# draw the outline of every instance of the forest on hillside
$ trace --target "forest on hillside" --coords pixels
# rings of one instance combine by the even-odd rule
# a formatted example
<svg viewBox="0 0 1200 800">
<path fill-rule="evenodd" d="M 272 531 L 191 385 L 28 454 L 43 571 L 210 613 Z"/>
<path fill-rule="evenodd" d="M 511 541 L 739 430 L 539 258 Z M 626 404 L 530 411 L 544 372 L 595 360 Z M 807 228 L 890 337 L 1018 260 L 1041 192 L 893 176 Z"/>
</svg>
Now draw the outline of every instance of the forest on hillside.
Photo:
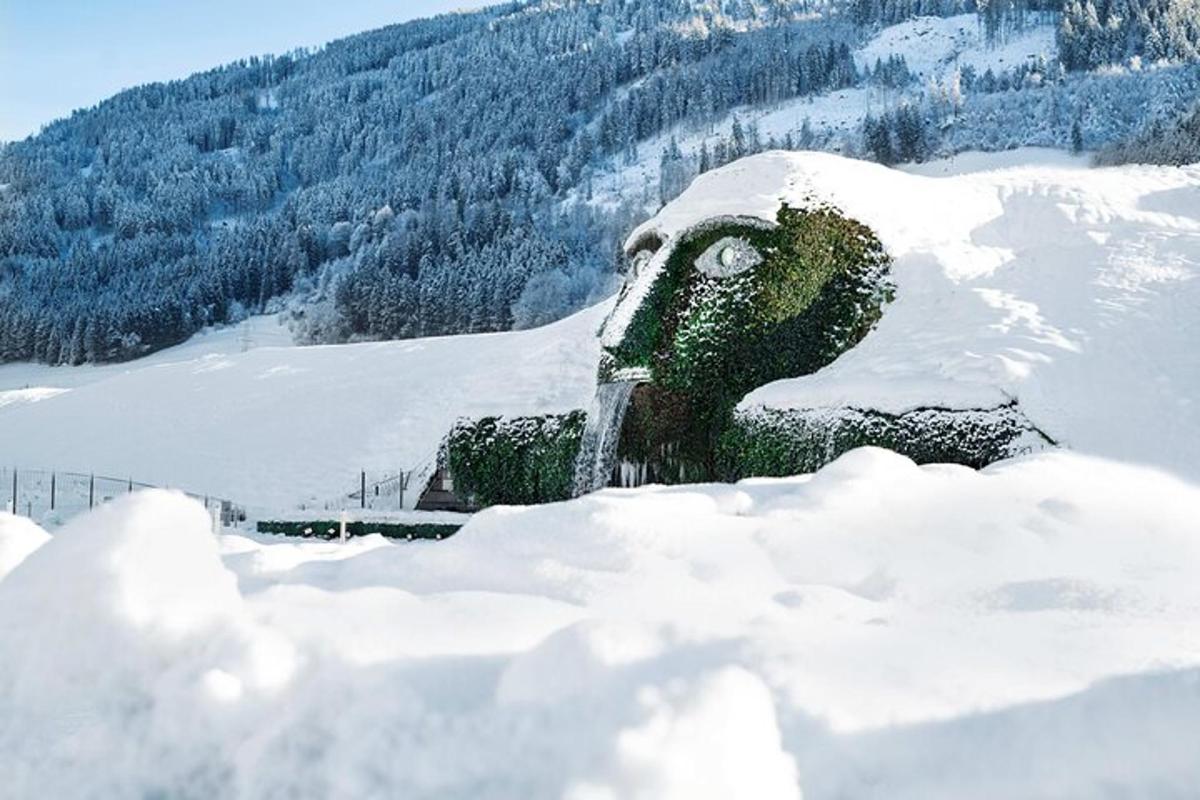
<svg viewBox="0 0 1200 800">
<path fill-rule="evenodd" d="M 863 84 L 904 88 L 915 81 L 901 58 L 861 69 L 852 54 L 878 27 L 920 15 L 977 14 L 991 41 L 1035 19 L 1057 19 L 1059 62 L 982 75 L 964 74 L 954 87 L 917 87 L 925 98 L 866 120 L 858 140 L 834 140 L 817 132 L 779 139 L 738 127 L 711 152 L 685 153 L 669 146 L 661 155 L 661 201 L 701 171 L 766 147 L 830 147 L 885 161 L 919 159 L 944 149 L 1005 147 L 1045 139 L 1095 148 L 1147 132 L 1139 119 L 1161 118 L 1197 88 L 1196 60 L 1200 31 L 1198 0 L 1073 0 L 1062 10 L 1051 0 L 942 0 L 600 1 L 516 3 L 389 27 L 345 39 L 315 51 L 248 59 L 181 80 L 132 89 L 0 150 L 0 361 L 88 362 L 128 359 L 183 340 L 202 327 L 285 306 L 302 341 L 325 342 L 500 330 L 545 323 L 610 293 L 619 267 L 621 237 L 647 210 L 647 197 L 632 194 L 617 204 L 589 202 L 594 179 L 634 161 L 647 140 L 676 128 L 726 117 L 730 112 Z M 1130 72 L 1133 59 L 1159 60 L 1159 69 Z"/>
</svg>

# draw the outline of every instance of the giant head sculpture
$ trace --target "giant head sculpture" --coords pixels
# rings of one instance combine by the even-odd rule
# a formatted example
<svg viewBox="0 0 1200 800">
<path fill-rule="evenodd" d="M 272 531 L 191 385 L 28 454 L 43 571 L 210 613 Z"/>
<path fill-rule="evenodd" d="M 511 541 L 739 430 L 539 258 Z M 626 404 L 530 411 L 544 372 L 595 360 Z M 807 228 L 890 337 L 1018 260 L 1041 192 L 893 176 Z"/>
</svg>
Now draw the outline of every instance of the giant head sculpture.
<svg viewBox="0 0 1200 800">
<path fill-rule="evenodd" d="M 838 205 L 844 188 L 878 225 L 890 221 L 896 192 L 879 202 L 863 202 L 881 167 L 819 154 L 767 153 L 737 162 L 701 177 L 681 196 L 632 233 L 625 248 L 626 280 L 602 329 L 596 398 L 591 410 L 553 417 L 465 422 L 450 435 L 447 464 L 458 483 L 482 503 L 554 500 L 614 484 L 677 483 L 811 472 L 850 449 L 866 445 L 885 446 L 923 463 L 952 462 L 976 467 L 1050 443 L 1021 413 L 1015 401 L 992 407 L 943 406 L 933 392 L 895 413 L 842 397 L 831 403 L 747 404 L 756 395 L 824 370 L 859 345 L 886 316 L 895 294 L 891 257 L 876 231 Z M 887 393 L 886 368 L 867 394 Z"/>
<path fill-rule="evenodd" d="M 718 461 L 719 440 L 731 423 L 734 406 L 748 391 L 771 381 L 815 372 L 862 339 L 878 320 L 893 291 L 887 277 L 889 258 L 871 230 L 825 205 L 796 208 L 781 203 L 773 220 L 756 217 L 716 217 L 694 225 L 665 242 L 651 231 L 634 238 L 628 249 L 627 283 L 601 332 L 602 348 L 598 382 L 635 384 L 616 450 L 632 482 L 672 482 L 716 479 L 723 472 Z"/>
</svg>

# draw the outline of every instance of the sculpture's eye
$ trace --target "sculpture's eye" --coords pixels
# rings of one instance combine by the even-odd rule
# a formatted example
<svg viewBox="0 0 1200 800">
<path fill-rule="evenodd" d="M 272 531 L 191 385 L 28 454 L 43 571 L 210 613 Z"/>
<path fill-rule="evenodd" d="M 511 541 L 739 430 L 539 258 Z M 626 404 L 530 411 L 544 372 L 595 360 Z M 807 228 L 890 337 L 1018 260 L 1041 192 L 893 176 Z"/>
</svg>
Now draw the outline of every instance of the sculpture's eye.
<svg viewBox="0 0 1200 800">
<path fill-rule="evenodd" d="M 759 252 L 745 239 L 734 237 L 725 237 L 709 247 L 696 261 L 696 268 L 702 273 L 710 277 L 721 278 L 729 277 L 750 269 L 762 263 L 763 259 Z"/>
</svg>

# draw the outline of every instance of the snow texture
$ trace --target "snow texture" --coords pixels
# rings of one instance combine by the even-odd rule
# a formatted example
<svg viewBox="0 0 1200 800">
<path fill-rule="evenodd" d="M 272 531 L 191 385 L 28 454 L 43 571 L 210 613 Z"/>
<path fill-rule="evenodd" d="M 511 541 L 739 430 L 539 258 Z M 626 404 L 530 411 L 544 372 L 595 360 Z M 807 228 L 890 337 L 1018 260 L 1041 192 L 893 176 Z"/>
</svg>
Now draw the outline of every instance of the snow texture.
<svg viewBox="0 0 1200 800">
<path fill-rule="evenodd" d="M 886 451 L 864 448 L 810 477 L 719 485 L 605 491 L 565 504 L 484 511 L 446 543 L 398 544 L 370 536 L 345 545 L 212 534 L 203 508 L 175 493 L 134 493 L 67 525 L 0 581 L 0 767 L 6 797 L 339 798 L 627 798 L 884 799 L 1184 797 L 1200 782 L 1194 744 L 1200 736 L 1200 532 L 1200 489 L 1160 472 L 1067 453 L 1042 454 L 974 472 L 961 467 L 919 466 Z"/>
<path fill-rule="evenodd" d="M 49 535 L 27 518 L 0 511 L 0 578 L 13 570 L 29 555 L 49 539 Z"/>
</svg>

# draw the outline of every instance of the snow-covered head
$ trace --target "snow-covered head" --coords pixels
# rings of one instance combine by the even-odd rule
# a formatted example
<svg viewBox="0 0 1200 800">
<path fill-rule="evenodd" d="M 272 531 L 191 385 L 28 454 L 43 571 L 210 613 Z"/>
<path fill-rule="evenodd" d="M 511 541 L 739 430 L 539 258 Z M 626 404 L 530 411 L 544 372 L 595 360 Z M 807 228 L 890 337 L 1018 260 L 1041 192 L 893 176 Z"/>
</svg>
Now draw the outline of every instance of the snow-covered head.
<svg viewBox="0 0 1200 800">
<path fill-rule="evenodd" d="M 877 239 L 866 227 L 827 206 L 792 207 L 782 202 L 770 221 L 754 217 L 721 217 L 706 219 L 664 242 L 659 236 L 646 231 L 630 246 L 627 283 L 602 332 L 601 382 L 623 380 L 657 383 L 684 391 L 701 381 L 714 380 L 736 384 L 743 393 L 766 381 L 813 372 L 859 341 L 877 320 L 892 290 L 886 278 L 888 259 Z"/>
<path fill-rule="evenodd" d="M 685 193 L 633 233 L 626 244 L 627 282 L 602 331 L 601 382 L 630 380 L 686 389 L 701 380 L 733 381 L 744 392 L 770 380 L 804 374 L 819 368 L 857 341 L 872 327 L 892 289 L 886 278 L 888 259 L 878 239 L 866 226 L 845 216 L 804 182 L 794 159 L 770 153 L 702 176 Z"/>
<path fill-rule="evenodd" d="M 603 327 L 599 382 L 639 382 L 622 441 L 622 459 L 645 464 L 664 452 L 680 454 L 688 465 L 678 476 L 656 473 L 656 477 L 712 478 L 715 440 L 731 420 L 733 408 L 748 391 L 775 380 L 813 373 L 859 342 L 878 320 L 892 290 L 887 277 L 889 259 L 874 232 L 813 194 L 796 192 L 797 182 L 781 181 L 767 156 L 743 173 L 739 164 L 700 178 L 686 193 L 634 233 L 627 247 L 629 273 L 617 305 Z M 777 190 L 764 193 L 753 181 L 764 169 Z M 749 213 L 718 213 L 721 208 Z"/>
</svg>

